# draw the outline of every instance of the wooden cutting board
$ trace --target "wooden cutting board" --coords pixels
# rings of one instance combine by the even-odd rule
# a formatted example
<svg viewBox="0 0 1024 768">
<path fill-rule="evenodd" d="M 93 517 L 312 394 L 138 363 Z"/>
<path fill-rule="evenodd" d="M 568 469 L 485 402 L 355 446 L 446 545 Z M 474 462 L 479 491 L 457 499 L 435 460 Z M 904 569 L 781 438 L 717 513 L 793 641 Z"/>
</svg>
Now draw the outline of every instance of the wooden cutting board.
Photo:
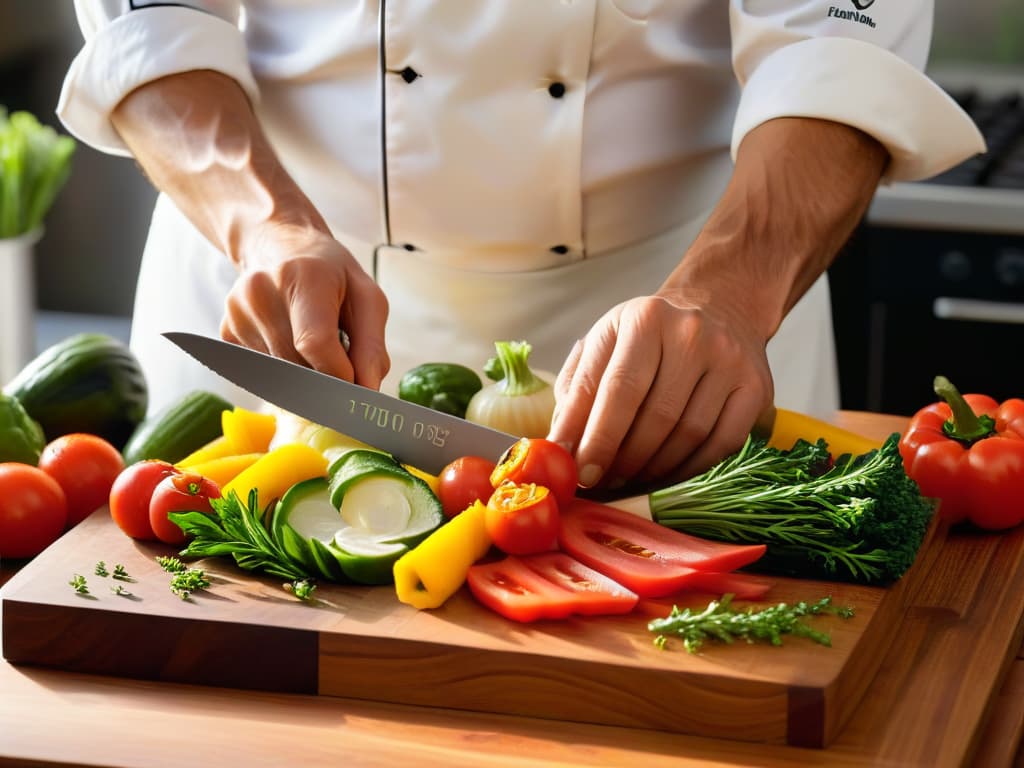
<svg viewBox="0 0 1024 768">
<path fill-rule="evenodd" d="M 326 695 L 663 730 L 714 737 L 813 747 L 828 746 L 858 705 L 905 613 L 908 595 L 917 588 L 945 532 L 933 532 L 907 576 L 888 589 L 780 578 L 763 603 L 813 601 L 827 595 L 857 611 L 852 620 L 823 615 L 808 621 L 832 636 L 831 648 L 788 636 L 780 648 L 757 644 L 709 645 L 698 655 L 688 654 L 677 641 L 659 651 L 645 623 L 669 612 L 672 600 L 648 601 L 629 616 L 576 619 L 520 626 L 481 608 L 465 589 L 436 611 L 419 611 L 398 602 L 391 587 L 343 587 L 322 583 L 311 605 L 298 601 L 282 588 L 281 579 L 257 577 L 220 558 L 195 562 L 211 576 L 212 586 L 184 601 L 169 590 L 170 576 L 155 563 L 156 556 L 174 554 L 174 548 L 136 542 L 121 534 L 103 508 L 25 566 L 0 591 L 3 655 L 10 662 L 117 676 L 238 688 Z M 101 559 L 109 569 L 120 563 L 135 580 L 124 584 L 131 596 L 115 596 L 110 587 L 120 583 L 93 574 Z M 78 596 L 68 583 L 76 573 L 86 577 L 91 594 Z M 708 595 L 679 595 L 679 605 L 705 606 Z"/>
</svg>

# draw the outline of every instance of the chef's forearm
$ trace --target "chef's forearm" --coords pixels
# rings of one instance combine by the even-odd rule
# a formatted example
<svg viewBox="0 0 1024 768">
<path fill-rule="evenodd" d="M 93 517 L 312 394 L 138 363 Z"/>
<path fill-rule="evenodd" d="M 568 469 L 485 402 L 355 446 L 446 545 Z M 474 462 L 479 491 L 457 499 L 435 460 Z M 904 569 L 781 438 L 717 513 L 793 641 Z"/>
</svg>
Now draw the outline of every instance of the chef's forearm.
<svg viewBox="0 0 1024 768">
<path fill-rule="evenodd" d="M 768 121 L 747 134 L 738 151 L 733 178 L 700 235 L 662 288 L 662 293 L 734 307 L 767 340 L 773 335 L 787 312 L 831 263 L 860 220 L 872 198 L 889 157 L 884 147 L 868 135 L 845 125 L 815 119 L 787 118 Z"/>
<path fill-rule="evenodd" d="M 249 242 L 258 237 L 261 225 L 272 222 L 327 229 L 321 217 L 280 163 L 260 127 L 246 94 L 236 82 L 218 72 L 197 70 L 162 78 L 143 85 L 123 99 L 110 118 L 139 164 L 155 186 L 168 195 L 208 240 L 238 264 Z"/>
</svg>

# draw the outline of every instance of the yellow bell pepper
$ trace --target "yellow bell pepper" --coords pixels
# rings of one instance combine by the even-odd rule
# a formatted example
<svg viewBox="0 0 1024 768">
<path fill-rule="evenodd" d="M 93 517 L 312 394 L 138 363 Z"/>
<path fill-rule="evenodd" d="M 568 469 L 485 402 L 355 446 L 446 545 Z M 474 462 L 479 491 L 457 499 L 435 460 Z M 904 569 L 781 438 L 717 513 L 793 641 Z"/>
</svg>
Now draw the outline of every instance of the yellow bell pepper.
<svg viewBox="0 0 1024 768">
<path fill-rule="evenodd" d="M 252 465 L 265 454 L 261 453 L 249 453 L 215 458 L 187 466 L 188 470 L 211 480 L 222 488 L 239 474 Z"/>
<path fill-rule="evenodd" d="M 438 495 L 439 489 L 439 480 L 438 476 L 433 475 L 424 471 L 407 464 L 401 465 L 412 475 L 424 481 L 435 495 Z"/>
<path fill-rule="evenodd" d="M 307 445 L 299 443 L 288 443 L 280 446 L 264 454 L 221 488 L 222 496 L 228 496 L 232 491 L 236 493 L 241 501 L 246 502 L 252 489 L 256 489 L 260 506 L 264 507 L 274 500 L 279 498 L 290 488 L 297 483 L 315 477 L 326 477 L 327 459 L 319 451 Z"/>
<path fill-rule="evenodd" d="M 881 447 L 882 441 L 874 440 L 841 428 L 811 416 L 784 409 L 777 408 L 774 423 L 768 445 L 781 450 L 789 450 L 800 438 L 812 443 L 821 438 L 825 439 L 833 456 L 845 454 L 860 455 Z"/>
<path fill-rule="evenodd" d="M 257 412 L 246 409 L 236 405 L 233 409 L 222 413 L 222 432 L 232 446 L 234 454 L 242 454 L 258 452 L 267 452 L 276 428 L 276 418 L 274 414 Z"/>
<path fill-rule="evenodd" d="M 485 505 L 478 501 L 437 529 L 413 549 L 400 557 L 392 567 L 397 596 L 400 601 L 419 609 L 438 608 L 461 587 L 471 566 L 488 552 L 492 543 L 485 526 Z"/>
<path fill-rule="evenodd" d="M 177 468 L 190 469 L 195 465 L 230 456 L 237 453 L 228 439 L 222 435 L 207 443 L 176 463 Z"/>
</svg>

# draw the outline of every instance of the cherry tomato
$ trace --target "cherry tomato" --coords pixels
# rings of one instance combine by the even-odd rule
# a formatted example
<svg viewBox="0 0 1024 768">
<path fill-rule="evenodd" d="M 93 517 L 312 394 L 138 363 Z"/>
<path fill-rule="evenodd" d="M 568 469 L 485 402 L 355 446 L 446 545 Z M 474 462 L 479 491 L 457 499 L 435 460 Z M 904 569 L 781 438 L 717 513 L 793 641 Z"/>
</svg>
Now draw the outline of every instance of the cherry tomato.
<svg viewBox="0 0 1024 768">
<path fill-rule="evenodd" d="M 0 558 L 30 558 L 36 555 L 56 540 L 64 530 L 67 522 L 67 505 L 65 495 L 57 481 L 40 469 L 26 464 L 10 462 L 0 464 Z"/>
<path fill-rule="evenodd" d="M 574 458 L 567 450 L 555 442 L 540 438 L 522 438 L 509 448 L 498 462 L 489 480 L 495 489 L 507 480 L 518 484 L 533 483 L 549 489 L 560 506 L 567 506 L 574 498 L 578 482 L 578 474 Z"/>
<path fill-rule="evenodd" d="M 453 517 L 466 509 L 477 500 L 485 504 L 494 490 L 490 478 L 495 468 L 495 463 L 479 456 L 466 456 L 454 460 L 445 467 L 438 479 L 438 495 L 444 514 L 448 517 Z"/>
<path fill-rule="evenodd" d="M 152 495 L 158 483 L 169 475 L 181 472 L 170 463 L 156 459 L 139 461 L 127 467 L 118 475 L 110 491 L 109 506 L 112 517 L 124 533 L 133 538 L 141 540 L 156 540 L 156 535 L 150 522 L 149 508 Z"/>
<path fill-rule="evenodd" d="M 156 486 L 151 497 L 149 507 L 149 521 L 156 538 L 165 543 L 176 545 L 183 544 L 186 540 L 186 536 L 179 526 L 167 518 L 170 512 L 197 511 L 213 515 L 213 510 L 210 502 L 211 498 L 219 498 L 221 494 L 219 486 L 211 480 L 193 472 L 182 472 L 164 477 Z"/>
<path fill-rule="evenodd" d="M 559 515 L 557 501 L 547 488 L 534 484 L 518 484 L 508 481 L 496 488 L 488 499 L 485 516 L 485 527 L 494 544 L 507 554 L 516 555 L 532 554 L 556 549 L 559 526 Z"/>
<path fill-rule="evenodd" d="M 38 463 L 39 468 L 55 479 L 64 491 L 67 501 L 67 528 L 73 527 L 90 514 L 107 503 L 114 480 L 125 467 L 121 453 L 110 443 L 97 435 L 82 433 L 70 433 L 56 438 L 45 446 Z"/>
</svg>

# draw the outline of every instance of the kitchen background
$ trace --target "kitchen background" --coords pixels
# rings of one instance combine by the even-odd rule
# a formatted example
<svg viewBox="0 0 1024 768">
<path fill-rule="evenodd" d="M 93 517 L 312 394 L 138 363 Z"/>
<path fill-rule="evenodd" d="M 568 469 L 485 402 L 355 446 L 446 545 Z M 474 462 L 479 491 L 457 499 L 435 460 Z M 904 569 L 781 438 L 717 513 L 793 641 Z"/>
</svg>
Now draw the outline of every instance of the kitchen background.
<svg viewBox="0 0 1024 768">
<path fill-rule="evenodd" d="M 949 376 L 963 391 L 986 391 L 999 398 L 1024 395 L 1024 4 L 1019 0 L 978 0 L 968 3 L 938 0 L 930 72 L 972 114 L 989 140 L 990 152 L 926 183 L 899 185 L 881 190 L 862 225 L 832 269 L 833 297 L 844 408 L 909 413 L 932 398 L 931 379 L 939 373 Z M 38 318 L 35 341 L 39 348 L 79 330 L 99 330 L 127 338 L 136 274 L 155 192 L 130 160 L 105 156 L 80 144 L 70 180 L 47 219 L 45 236 L 35 249 Z M 25 108 L 59 129 L 53 110 L 63 76 L 81 41 L 71 2 L 0 0 L 0 103 L 12 111 Z"/>
</svg>

